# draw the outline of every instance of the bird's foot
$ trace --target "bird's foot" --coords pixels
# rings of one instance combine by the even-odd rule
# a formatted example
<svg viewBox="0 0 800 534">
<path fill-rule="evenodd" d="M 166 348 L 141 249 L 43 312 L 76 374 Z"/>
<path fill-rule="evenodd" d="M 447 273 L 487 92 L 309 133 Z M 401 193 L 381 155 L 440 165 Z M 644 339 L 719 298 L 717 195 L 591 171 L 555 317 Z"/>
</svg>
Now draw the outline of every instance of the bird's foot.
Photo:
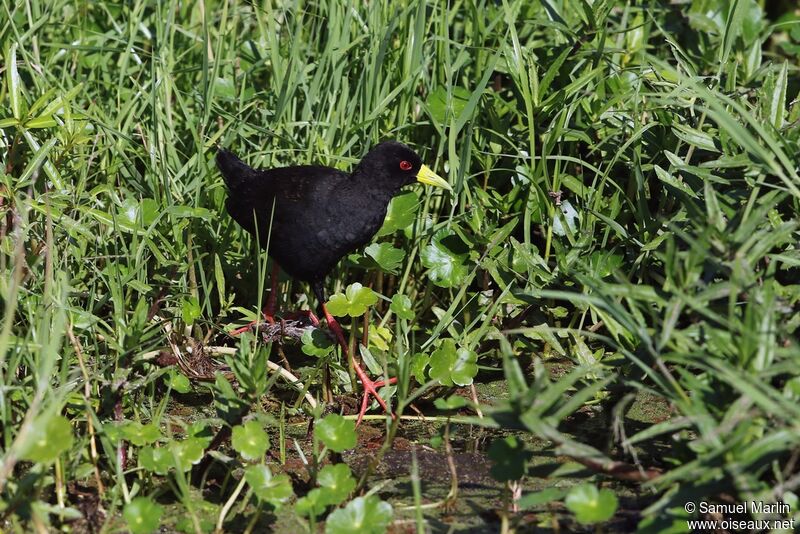
<svg viewBox="0 0 800 534">
<path fill-rule="evenodd" d="M 233 330 L 228 333 L 231 336 L 238 336 L 258 326 L 262 322 L 258 320 L 255 320 L 242 327 Z M 275 324 L 276 320 L 275 321 L 274 313 L 270 312 L 265 309 L 262 313 L 265 322 L 269 324 Z"/>
<path fill-rule="evenodd" d="M 314 313 L 309 310 L 299 310 L 289 313 L 285 317 L 277 318 L 265 309 L 262 313 L 265 324 L 273 325 L 279 322 L 283 325 L 284 323 L 294 321 L 306 321 L 313 326 L 318 327 L 320 322 Z M 229 336 L 238 336 L 245 332 L 258 327 L 261 321 L 252 321 L 244 326 L 233 330 L 229 332 Z"/>
<path fill-rule="evenodd" d="M 387 405 L 383 398 L 379 395 L 377 389 L 386 385 L 397 383 L 397 377 L 386 380 L 372 381 L 360 365 L 354 363 L 356 373 L 364 391 L 362 399 L 360 411 L 355 425 L 359 426 L 369 406 L 369 400 L 370 396 L 374 396 L 377 401 L 386 413 L 390 414 L 393 420 L 397 417 L 395 415 Z"/>
<path fill-rule="evenodd" d="M 351 355 L 341 327 L 338 322 L 329 312 L 323 303 L 322 308 L 328 326 L 334 333 L 340 345 L 343 352 L 353 367 L 364 391 L 362 399 L 361 408 L 357 419 L 356 426 L 360 424 L 369 406 L 369 397 L 373 395 L 385 412 L 390 414 L 393 419 L 397 416 L 390 410 L 382 397 L 378 394 L 377 389 L 386 385 L 396 383 L 397 378 L 391 378 L 388 380 L 373 381 Z"/>
</svg>

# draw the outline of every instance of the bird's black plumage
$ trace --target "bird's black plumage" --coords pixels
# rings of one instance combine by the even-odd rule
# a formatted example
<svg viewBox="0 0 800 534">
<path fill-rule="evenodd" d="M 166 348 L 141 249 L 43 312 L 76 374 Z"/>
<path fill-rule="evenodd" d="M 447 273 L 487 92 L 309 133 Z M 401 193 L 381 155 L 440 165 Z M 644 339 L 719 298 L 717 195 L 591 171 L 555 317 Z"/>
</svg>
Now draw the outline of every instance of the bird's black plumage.
<svg viewBox="0 0 800 534">
<path fill-rule="evenodd" d="M 422 166 L 419 155 L 402 143 L 390 141 L 376 145 L 360 162 L 350 174 L 332 168 L 319 166 L 295 166 L 260 170 L 252 169 L 227 150 L 220 150 L 217 155 L 217 163 L 229 190 L 227 212 L 247 231 L 258 236 L 262 248 L 268 248 L 268 254 L 291 276 L 311 283 L 318 298 L 325 277 L 345 255 L 368 243 L 382 225 L 390 200 L 402 187 L 415 181 Z"/>
<path fill-rule="evenodd" d="M 350 174 L 331 168 L 316 166 L 297 166 L 260 170 L 252 169 L 229 151 L 220 150 L 217 155 L 217 163 L 229 190 L 227 209 L 230 215 L 249 232 L 258 236 L 260 244 L 280 267 L 293 277 L 310 282 L 319 304 L 319 309 L 353 368 L 364 390 L 357 426 L 367 410 L 369 398 L 373 395 L 384 410 L 390 411 L 386 403 L 378 394 L 377 388 L 396 382 L 395 378 L 373 381 L 353 358 L 340 325 L 326 308 L 323 286 L 324 278 L 344 256 L 367 243 L 382 225 L 390 200 L 402 187 L 415 181 L 450 189 L 448 183 L 429 169 L 411 149 L 401 143 L 390 141 L 375 146 L 360 162 Z M 272 290 L 264 314 L 267 321 L 274 321 L 277 270 L 273 264 Z M 231 333 L 235 335 L 246 330 L 249 326 Z M 311 315 L 312 322 L 318 321 Z"/>
</svg>

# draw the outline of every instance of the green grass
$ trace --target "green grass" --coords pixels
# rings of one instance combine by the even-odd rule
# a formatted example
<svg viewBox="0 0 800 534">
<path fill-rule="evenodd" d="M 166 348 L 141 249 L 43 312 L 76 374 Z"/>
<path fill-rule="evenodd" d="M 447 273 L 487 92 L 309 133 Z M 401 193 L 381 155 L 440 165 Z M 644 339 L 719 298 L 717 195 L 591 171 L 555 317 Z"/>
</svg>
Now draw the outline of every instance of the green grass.
<svg viewBox="0 0 800 534">
<path fill-rule="evenodd" d="M 536 524 L 576 529 L 575 518 L 612 530 L 687 531 L 685 502 L 786 501 L 797 514 L 800 376 L 800 173 L 800 21 L 791 2 L 701 0 L 687 4 L 598 1 L 314 2 L 4 2 L 0 3 L 0 453 L 0 530 L 148 531 L 157 526 L 185 532 L 326 529 L 334 533 L 360 505 L 378 519 L 390 501 L 396 528 L 441 529 L 446 510 L 466 505 L 470 489 L 430 481 L 417 457 L 431 441 L 445 466 L 475 431 L 489 438 L 476 451 L 493 465 L 480 525 L 455 524 L 494 531 Z M 359 282 L 383 296 L 368 308 L 369 342 L 361 354 L 372 371 L 401 377 L 391 399 L 399 413 L 431 417 L 420 433 L 409 419 L 371 421 L 359 429 L 360 449 L 388 462 L 412 443 L 405 487 L 362 467 L 323 438 L 304 435 L 309 421 L 322 418 L 326 371 L 336 395 L 351 395 L 354 385 L 346 364 L 319 338 L 281 347 L 292 363 L 293 385 L 274 370 L 280 350 L 251 336 L 234 340 L 224 332 L 255 317 L 264 299 L 267 257 L 224 212 L 225 188 L 212 160 L 216 145 L 231 148 L 255 167 L 316 163 L 348 169 L 374 144 L 388 138 L 406 142 L 455 187 L 452 195 L 420 189 L 398 199 L 374 247 L 348 257 L 326 283 L 331 295 Z M 317 475 L 328 461 L 352 466 L 356 488 L 337 501 Z M 282 278 L 280 309 L 313 308 L 302 285 Z M 214 437 L 245 430 L 256 443 L 269 434 L 268 454 L 225 439 L 212 455 L 204 452 Z M 601 489 L 602 513 L 593 516 L 581 505 L 585 481 L 621 498 L 617 508 Z M 364 337 L 361 316 L 343 320 L 353 342 Z M 465 386 L 475 380 L 480 407 Z M 321 403 L 314 410 L 297 388 Z"/>
</svg>

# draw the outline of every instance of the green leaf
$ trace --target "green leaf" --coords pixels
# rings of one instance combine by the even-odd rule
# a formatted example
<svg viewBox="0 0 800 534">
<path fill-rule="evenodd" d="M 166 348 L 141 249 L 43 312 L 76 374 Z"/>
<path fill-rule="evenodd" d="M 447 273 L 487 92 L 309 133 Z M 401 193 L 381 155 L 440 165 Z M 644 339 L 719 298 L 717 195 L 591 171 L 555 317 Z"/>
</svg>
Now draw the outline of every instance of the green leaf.
<svg viewBox="0 0 800 534">
<path fill-rule="evenodd" d="M 205 208 L 177 205 L 172 205 L 164 211 L 169 215 L 173 215 L 178 218 L 199 218 L 205 220 L 210 220 L 213 218 L 213 214 L 210 210 Z"/>
<path fill-rule="evenodd" d="M 181 373 L 176 371 L 172 371 L 169 375 L 169 386 L 174 390 L 179 393 L 183 394 L 188 393 L 192 390 L 190 381 L 185 375 Z"/>
<path fill-rule="evenodd" d="M 583 524 L 592 524 L 604 522 L 610 519 L 617 510 L 618 502 L 617 498 L 613 491 L 605 488 L 600 490 L 592 484 L 583 484 L 574 487 L 570 490 L 565 500 L 565 504 L 568 509 L 575 514 L 576 520 Z"/>
<path fill-rule="evenodd" d="M 430 378 L 438 380 L 441 385 L 450 386 L 456 384 L 462 386 L 470 385 L 478 371 L 477 362 L 477 352 L 464 348 L 457 348 L 454 340 L 448 338 L 443 341 L 431 356 L 429 374 Z"/>
<path fill-rule="evenodd" d="M 355 429 L 355 423 L 337 414 L 330 414 L 317 422 L 314 429 L 314 435 L 327 447 L 335 452 L 342 452 L 348 449 L 355 447 L 357 440 Z"/>
<path fill-rule="evenodd" d="M 212 428 L 202 421 L 195 421 L 187 426 L 185 430 L 187 436 L 199 440 L 205 448 L 211 443 L 215 434 L 212 430 Z"/>
<path fill-rule="evenodd" d="M 552 487 L 538 491 L 525 494 L 520 498 L 518 502 L 520 509 L 524 510 L 561 500 L 566 495 L 568 490 L 564 488 L 558 488 Z"/>
<path fill-rule="evenodd" d="M 604 251 L 594 251 L 590 256 L 588 262 L 590 271 L 600 278 L 604 278 L 615 272 L 623 263 L 623 256 L 620 254 L 615 254 Z"/>
<path fill-rule="evenodd" d="M 117 210 L 117 216 L 120 221 L 126 223 L 130 227 L 135 227 L 138 223 L 139 203 L 133 198 L 129 197 L 124 200 Z"/>
<path fill-rule="evenodd" d="M 192 298 L 184 299 L 181 308 L 183 321 L 190 326 L 201 316 L 202 312 L 201 308 L 197 299 L 193 297 Z"/>
<path fill-rule="evenodd" d="M 225 296 L 225 279 L 220 257 L 220 255 L 216 254 L 214 256 L 214 276 L 217 288 L 218 297 L 220 302 L 223 303 L 226 301 Z"/>
<path fill-rule="evenodd" d="M 532 453 L 526 450 L 523 442 L 514 436 L 508 436 L 501 439 L 495 439 L 489 449 L 488 454 L 493 463 L 489 473 L 497 480 L 503 482 L 517 480 L 521 479 L 526 473 L 526 462 L 532 457 Z"/>
<path fill-rule="evenodd" d="M 654 166 L 657 177 L 663 182 L 685 193 L 694 198 L 698 198 L 694 191 L 685 183 L 672 176 L 671 174 L 657 165 Z"/>
<path fill-rule="evenodd" d="M 151 444 L 161 438 L 161 433 L 158 427 L 155 423 L 149 423 L 144 425 L 137 421 L 127 421 L 119 425 L 120 434 L 122 438 L 129 441 L 136 446 L 142 446 Z"/>
<path fill-rule="evenodd" d="M 429 364 L 430 360 L 430 355 L 423 353 L 418 353 L 413 356 L 411 364 L 411 372 L 416 380 L 420 384 L 425 384 L 427 380 L 425 373 L 425 371 Z"/>
<path fill-rule="evenodd" d="M 55 137 L 49 140 L 36 151 L 33 157 L 29 160 L 19 178 L 19 184 L 22 184 L 31 178 L 34 173 L 39 171 L 47 162 L 47 158 L 59 140 Z"/>
<path fill-rule="evenodd" d="M 357 497 L 344 508 L 335 510 L 328 517 L 325 530 L 326 534 L 381 534 L 385 532 L 393 517 L 392 506 L 373 495 L 366 497 Z"/>
<path fill-rule="evenodd" d="M 236 97 L 236 89 L 233 80 L 226 77 L 217 77 L 214 81 L 214 85 L 215 95 L 223 99 L 232 99 Z"/>
<path fill-rule="evenodd" d="M 715 152 L 719 151 L 712 136 L 706 132 L 695 129 L 683 124 L 678 123 L 678 124 L 673 125 L 673 133 L 680 139 L 689 144 L 708 151 Z"/>
<path fill-rule="evenodd" d="M 369 329 L 368 334 L 368 341 L 370 346 L 382 351 L 389 351 L 389 345 L 392 339 L 392 331 L 387 328 L 376 325 Z"/>
<path fill-rule="evenodd" d="M 404 229 L 413 223 L 416 217 L 417 208 L 419 201 L 417 193 L 410 191 L 393 197 L 387 209 L 387 214 L 385 219 L 383 225 L 376 235 L 378 237 L 394 233 L 395 231 Z"/>
<path fill-rule="evenodd" d="M 298 499 L 295 505 L 295 512 L 300 515 L 305 516 L 310 516 L 312 515 L 316 517 L 322 515 L 327 507 L 326 496 L 321 488 L 315 488 L 310 491 L 302 498 Z"/>
<path fill-rule="evenodd" d="M 341 463 L 333 465 L 327 465 L 320 470 L 317 480 L 322 489 L 321 502 L 327 505 L 337 505 L 344 501 L 355 488 L 356 482 L 349 467 L 345 464 Z"/>
<path fill-rule="evenodd" d="M 188 471 L 192 465 L 199 463 L 203 456 L 205 447 L 203 441 L 197 438 L 188 438 L 180 442 L 174 441 L 170 442 L 169 446 L 174 459 L 176 468 L 184 472 Z"/>
<path fill-rule="evenodd" d="M 466 264 L 467 254 L 461 253 L 446 239 L 450 234 L 441 232 L 419 253 L 422 265 L 429 269 L 428 276 L 435 285 L 446 288 L 460 285 L 469 273 Z"/>
<path fill-rule="evenodd" d="M 253 490 L 254 494 L 261 500 L 270 503 L 276 508 L 288 501 L 293 495 L 293 491 L 291 483 L 287 475 L 281 475 L 273 476 L 271 472 L 267 466 L 259 464 L 248 466 L 245 470 L 244 478 Z"/>
<path fill-rule="evenodd" d="M 447 411 L 452 410 L 456 410 L 465 407 L 468 403 L 466 399 L 458 395 L 452 395 L 447 398 L 448 399 L 438 398 L 434 400 L 434 406 L 438 409 Z"/>
<path fill-rule="evenodd" d="M 569 233 L 577 232 L 580 215 L 568 200 L 563 201 L 554 214 L 553 225 L 553 232 L 559 236 L 565 236 Z M 566 222 L 566 227 L 565 229 L 564 222 Z M 561 215 L 558 212 L 560 209 Z"/>
<path fill-rule="evenodd" d="M 22 83 L 19 76 L 17 64 L 17 44 L 15 43 L 10 45 L 5 55 L 6 75 L 8 97 L 12 115 L 18 122 L 22 117 Z"/>
<path fill-rule="evenodd" d="M 134 534 L 147 534 L 159 528 L 161 517 L 163 513 L 163 508 L 148 497 L 136 497 L 126 505 L 123 511 L 123 516 L 130 530 Z"/>
<path fill-rule="evenodd" d="M 354 283 L 347 287 L 345 294 L 339 293 L 332 295 L 327 306 L 329 311 L 332 315 L 340 317 L 344 316 L 357 317 L 363 315 L 369 307 L 375 304 L 378 300 L 378 295 L 369 288 L 364 287 L 359 283 Z"/>
<path fill-rule="evenodd" d="M 51 411 L 48 411 L 36 418 L 22 441 L 19 456 L 23 459 L 34 462 L 49 463 L 55 460 L 61 453 L 71 448 L 74 438 L 68 419 Z"/>
<path fill-rule="evenodd" d="M 392 299 L 390 307 L 391 311 L 401 318 L 408 320 L 413 320 L 415 316 L 410 298 L 408 296 L 401 294 L 395 294 Z"/>
<path fill-rule="evenodd" d="M 50 128 L 51 127 L 56 126 L 57 122 L 53 118 L 52 116 L 40 116 L 29 120 L 24 124 L 25 128 L 30 129 Z"/>
<path fill-rule="evenodd" d="M 302 352 L 311 356 L 323 357 L 330 353 L 335 346 L 334 341 L 323 330 L 316 328 L 305 330 L 301 338 L 302 346 Z"/>
<path fill-rule="evenodd" d="M 183 515 L 175 524 L 175 530 L 181 533 L 192 534 L 210 534 L 214 532 L 216 527 L 215 521 L 207 517 L 203 517 L 198 513 L 196 519 L 198 523 L 199 531 L 195 525 L 195 518 L 188 515 Z M 209 508 L 206 513 L 213 514 L 213 509 Z"/>
<path fill-rule="evenodd" d="M 139 204 L 139 211 L 141 218 L 141 224 L 146 227 L 148 227 L 155 221 L 159 214 L 160 210 L 159 204 L 155 199 L 149 198 L 143 198 Z"/>
<path fill-rule="evenodd" d="M 365 248 L 365 254 L 373 259 L 378 266 L 384 271 L 389 273 L 396 274 L 405 256 L 405 252 L 397 248 L 386 242 L 374 243 Z"/>
<path fill-rule="evenodd" d="M 147 471 L 159 475 L 166 475 L 173 466 L 174 459 L 171 451 L 165 447 L 154 448 L 148 446 L 140 449 L 138 458 L 140 466 Z"/>
<path fill-rule="evenodd" d="M 471 91 L 459 86 L 452 87 L 448 99 L 448 92 L 446 87 L 441 85 L 429 95 L 427 100 L 428 110 L 432 119 L 440 125 L 444 125 L 448 119 L 452 120 L 459 117 L 467 105 L 471 95 Z"/>
<path fill-rule="evenodd" d="M 234 427 L 232 433 L 232 446 L 245 460 L 254 461 L 261 459 L 264 455 L 269 447 L 269 439 L 267 434 L 260 424 L 256 421 L 249 421 L 241 425 Z"/>
</svg>

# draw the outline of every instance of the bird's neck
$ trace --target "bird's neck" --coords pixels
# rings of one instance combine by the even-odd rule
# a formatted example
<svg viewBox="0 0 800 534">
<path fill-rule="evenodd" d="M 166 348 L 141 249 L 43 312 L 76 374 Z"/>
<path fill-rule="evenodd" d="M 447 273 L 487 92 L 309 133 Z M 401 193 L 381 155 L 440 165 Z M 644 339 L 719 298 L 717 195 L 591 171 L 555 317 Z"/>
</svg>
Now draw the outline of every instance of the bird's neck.
<svg viewBox="0 0 800 534">
<path fill-rule="evenodd" d="M 399 193 L 402 183 L 395 187 L 387 187 L 389 184 L 388 180 L 384 180 L 368 169 L 364 169 L 359 166 L 351 175 L 350 179 L 347 184 L 347 188 L 354 193 L 350 198 L 355 198 L 361 201 L 360 203 L 374 206 L 380 205 L 387 206 L 392 197 Z"/>
</svg>

